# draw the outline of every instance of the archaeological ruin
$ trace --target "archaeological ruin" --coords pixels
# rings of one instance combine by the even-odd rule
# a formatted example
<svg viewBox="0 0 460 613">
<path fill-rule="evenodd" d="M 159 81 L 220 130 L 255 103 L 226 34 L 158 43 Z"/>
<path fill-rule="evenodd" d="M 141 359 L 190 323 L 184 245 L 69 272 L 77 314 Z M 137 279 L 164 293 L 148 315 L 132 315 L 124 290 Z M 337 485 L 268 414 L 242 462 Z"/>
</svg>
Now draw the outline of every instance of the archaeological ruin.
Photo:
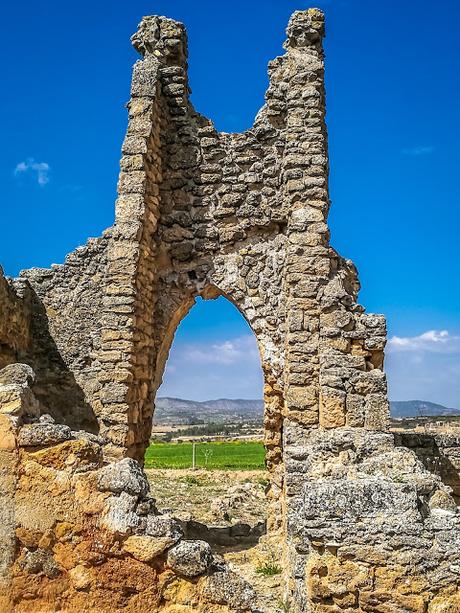
<svg viewBox="0 0 460 613">
<path fill-rule="evenodd" d="M 389 409 L 383 365 L 386 329 L 384 316 L 368 314 L 356 301 L 359 284 L 355 266 L 330 247 L 327 220 L 329 206 L 322 11 L 314 9 L 295 12 L 288 23 L 284 54 L 270 62 L 266 101 L 249 130 L 240 134 L 221 133 L 191 106 L 187 73 L 187 39 L 184 25 L 164 17 L 144 17 L 131 41 L 141 57 L 134 65 L 126 135 L 123 145 L 114 225 L 69 255 L 63 265 L 25 271 L 15 280 L 0 275 L 0 612 L 200 612 L 261 611 L 256 590 L 216 556 L 208 542 L 185 538 L 179 521 L 158 511 L 141 466 L 149 439 L 155 400 L 176 328 L 199 296 L 209 300 L 224 295 L 244 315 L 258 342 L 264 376 L 266 462 L 271 475 L 267 535 L 281 550 L 284 602 L 273 602 L 272 611 L 339 613 L 460 613 L 460 514 L 449 485 L 414 452 L 419 442 L 407 445 L 388 430 Z"/>
</svg>

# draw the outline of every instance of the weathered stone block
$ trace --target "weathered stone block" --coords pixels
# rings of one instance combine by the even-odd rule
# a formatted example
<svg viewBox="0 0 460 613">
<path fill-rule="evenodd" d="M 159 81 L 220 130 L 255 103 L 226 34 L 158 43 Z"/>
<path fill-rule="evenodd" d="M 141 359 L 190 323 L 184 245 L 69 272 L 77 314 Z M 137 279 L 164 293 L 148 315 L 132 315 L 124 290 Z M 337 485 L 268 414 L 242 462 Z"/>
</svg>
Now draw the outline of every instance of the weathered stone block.
<svg viewBox="0 0 460 613">
<path fill-rule="evenodd" d="M 139 561 L 146 562 L 150 562 L 155 558 L 161 555 L 165 550 L 176 542 L 174 539 L 167 537 L 156 537 L 142 535 L 138 536 L 131 536 L 126 539 L 123 544 L 123 550 L 130 554 Z"/>
<path fill-rule="evenodd" d="M 34 424 L 27 424 L 21 427 L 17 438 L 19 446 L 28 447 L 36 447 L 41 446 L 56 445 L 70 439 L 72 436 L 71 430 L 68 426 L 60 424 L 40 423 L 36 423 Z"/>
<path fill-rule="evenodd" d="M 320 393 L 319 410 L 319 415 L 320 425 L 325 428 L 337 428 L 345 425 L 346 419 L 346 392 L 332 388 L 323 388 Z"/>
<path fill-rule="evenodd" d="M 109 491 L 115 493 L 120 493 L 125 492 L 133 496 L 145 496 L 149 490 L 148 480 L 138 462 L 130 458 L 125 459 L 115 462 L 109 464 L 100 470 L 98 481 L 98 486 L 100 491 Z"/>
<path fill-rule="evenodd" d="M 169 567 L 176 572 L 181 575 L 192 578 L 205 573 L 208 569 L 212 562 L 212 553 L 210 545 L 204 541 L 181 541 L 168 551 L 167 562 Z"/>
</svg>

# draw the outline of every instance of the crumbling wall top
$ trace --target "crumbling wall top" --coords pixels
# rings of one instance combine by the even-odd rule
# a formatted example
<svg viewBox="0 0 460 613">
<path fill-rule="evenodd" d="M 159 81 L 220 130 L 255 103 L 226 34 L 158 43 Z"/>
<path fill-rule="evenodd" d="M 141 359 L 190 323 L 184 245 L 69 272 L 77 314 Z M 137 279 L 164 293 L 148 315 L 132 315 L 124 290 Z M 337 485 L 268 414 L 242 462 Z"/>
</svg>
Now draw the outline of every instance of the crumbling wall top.
<svg viewBox="0 0 460 613">
<path fill-rule="evenodd" d="M 320 42 L 325 35 L 325 20 L 324 13 L 319 9 L 314 8 L 303 11 L 295 11 L 290 18 L 286 31 L 288 38 L 284 44 L 284 49 L 295 48 L 304 48 Z"/>
<path fill-rule="evenodd" d="M 175 63 L 179 63 L 187 58 L 187 36 L 185 28 L 183 24 L 177 21 L 161 16 L 144 16 L 139 24 L 138 29 L 135 34 L 131 37 L 131 41 L 135 49 L 144 57 L 149 55 L 153 55 L 158 58 Z"/>
</svg>

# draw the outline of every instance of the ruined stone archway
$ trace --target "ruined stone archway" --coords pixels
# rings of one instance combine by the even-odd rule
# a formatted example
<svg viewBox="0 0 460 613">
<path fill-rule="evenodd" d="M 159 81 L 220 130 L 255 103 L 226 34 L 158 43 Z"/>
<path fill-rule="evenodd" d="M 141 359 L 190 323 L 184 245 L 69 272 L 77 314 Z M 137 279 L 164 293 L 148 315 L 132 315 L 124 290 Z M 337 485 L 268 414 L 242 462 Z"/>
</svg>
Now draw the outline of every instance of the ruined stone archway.
<svg viewBox="0 0 460 613">
<path fill-rule="evenodd" d="M 253 128 L 242 134 L 218 134 L 210 121 L 197 114 L 188 100 L 185 32 L 181 24 L 162 18 L 146 18 L 132 41 L 145 57 L 134 68 L 129 127 L 123 150 L 116 221 L 108 248 L 107 321 L 102 320 L 102 359 L 101 422 L 109 414 L 108 427 L 103 429 L 113 444 L 105 448 L 109 458 L 127 454 L 141 458 L 151 413 L 155 355 L 162 343 L 162 319 L 184 302 L 184 294 L 194 295 L 210 283 L 234 293 L 233 300 L 246 312 L 257 337 L 266 336 L 264 351 L 277 361 L 276 384 L 282 389 L 289 386 L 294 420 L 312 426 L 319 420 L 319 350 L 329 342 L 320 338 L 320 327 L 334 326 L 334 311 L 348 312 L 344 326 L 353 328 L 355 318 L 367 329 L 360 311 L 353 310 L 357 285 L 354 269 L 328 246 L 327 140 L 324 117 L 323 55 L 321 43 L 323 22 L 299 13 L 288 29 L 287 55 L 270 63 L 271 80 L 265 107 L 259 113 Z M 385 333 L 383 320 L 376 320 L 373 349 L 359 348 L 367 332 L 355 333 L 356 340 L 342 339 L 343 352 L 361 351 L 361 362 L 380 365 Z M 346 424 L 344 387 L 330 391 L 326 385 L 324 397 L 338 414 L 330 426 Z M 387 407 L 384 381 L 380 397 L 375 396 L 383 421 Z M 320 322 L 321 307 L 330 314 L 327 325 Z M 119 336 L 126 327 L 126 338 L 113 338 L 113 328 Z M 309 343 L 309 355 L 298 345 Z M 342 334 L 339 326 L 330 338 Z M 363 369 L 349 361 L 351 369 Z M 125 376 L 126 382 L 114 383 Z"/>
<path fill-rule="evenodd" d="M 30 270 L 9 285 L 0 277 L 0 301 L 8 314 L 6 325 L 0 320 L 0 365 L 8 364 L 0 379 L 2 496 L 4 513 L 0 538 L 4 553 L 0 566 L 0 608 L 21 612 L 50 605 L 65 610 L 95 609 L 160 610 L 170 605 L 171 585 L 200 611 L 254 610 L 252 603 L 232 600 L 238 580 L 214 564 L 211 552 L 198 543 L 185 544 L 174 520 L 157 515 L 139 464 L 149 439 L 155 389 L 173 330 L 196 296 L 217 290 L 230 298 L 248 320 L 260 345 L 266 385 L 267 426 L 279 493 L 273 524 L 283 548 L 283 584 L 287 602 L 294 612 L 401 611 L 437 613 L 460 608 L 460 515 L 447 487 L 425 470 L 413 452 L 397 446 L 388 428 L 388 405 L 383 360 L 386 333 L 384 316 L 367 314 L 357 302 L 359 284 L 355 267 L 330 247 L 327 217 L 329 207 L 327 131 L 325 121 L 323 14 L 317 8 L 294 13 L 287 27 L 286 53 L 270 62 L 267 99 L 251 129 L 241 134 L 217 133 L 211 121 L 196 113 L 188 98 L 186 33 L 183 24 L 161 17 L 144 17 L 132 42 L 143 58 L 134 65 L 127 134 L 123 144 L 115 225 L 68 256 L 65 263 L 50 270 Z M 87 431 L 89 418 L 96 421 L 98 437 Z M 191 571 L 183 562 L 191 554 L 197 564 Z M 29 367 L 10 364 L 20 360 L 34 367 L 36 379 Z M 33 577 L 33 593 L 26 591 Z"/>
</svg>

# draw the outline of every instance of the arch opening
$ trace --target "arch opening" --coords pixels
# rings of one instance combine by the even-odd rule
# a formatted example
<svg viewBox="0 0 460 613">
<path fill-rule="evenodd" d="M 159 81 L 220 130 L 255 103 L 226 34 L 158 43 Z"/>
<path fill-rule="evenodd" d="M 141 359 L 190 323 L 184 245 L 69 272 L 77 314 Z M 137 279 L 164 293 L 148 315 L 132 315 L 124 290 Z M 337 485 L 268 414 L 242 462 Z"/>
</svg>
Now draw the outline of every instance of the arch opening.
<svg viewBox="0 0 460 613">
<path fill-rule="evenodd" d="M 205 540 L 225 554 L 233 556 L 236 550 L 253 551 L 262 566 L 272 564 L 274 555 L 265 535 L 276 528 L 280 515 L 275 508 L 281 489 L 280 451 L 276 459 L 273 450 L 273 408 L 274 396 L 267 369 L 263 365 L 256 335 L 240 310 L 229 298 L 212 285 L 195 298 L 185 300 L 173 313 L 158 353 L 155 377 L 155 405 L 150 442 L 145 454 L 145 467 L 159 511 L 170 513 L 182 522 L 187 537 Z M 276 441 L 279 448 L 281 434 Z"/>
</svg>

